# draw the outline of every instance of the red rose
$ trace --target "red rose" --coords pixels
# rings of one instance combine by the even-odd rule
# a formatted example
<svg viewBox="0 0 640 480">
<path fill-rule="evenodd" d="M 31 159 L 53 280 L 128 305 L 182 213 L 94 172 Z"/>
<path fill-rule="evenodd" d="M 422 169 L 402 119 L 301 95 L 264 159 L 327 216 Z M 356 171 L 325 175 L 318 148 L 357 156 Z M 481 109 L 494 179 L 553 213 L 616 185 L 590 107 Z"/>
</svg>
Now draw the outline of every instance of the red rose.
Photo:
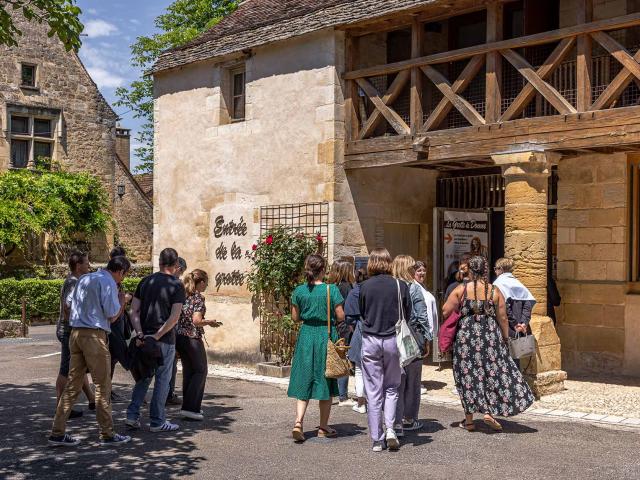
<svg viewBox="0 0 640 480">
<path fill-rule="evenodd" d="M 271 245 L 273 242 L 273 236 L 269 235 L 265 240 L 265 243 L 269 245 Z"/>
<path fill-rule="evenodd" d="M 318 234 L 316 237 L 316 239 L 318 242 L 322 242 L 323 240 L 323 239 L 322 235 Z"/>
<path fill-rule="evenodd" d="M 252 245 L 252 249 L 253 251 L 257 250 L 258 246 L 255 244 Z"/>
</svg>

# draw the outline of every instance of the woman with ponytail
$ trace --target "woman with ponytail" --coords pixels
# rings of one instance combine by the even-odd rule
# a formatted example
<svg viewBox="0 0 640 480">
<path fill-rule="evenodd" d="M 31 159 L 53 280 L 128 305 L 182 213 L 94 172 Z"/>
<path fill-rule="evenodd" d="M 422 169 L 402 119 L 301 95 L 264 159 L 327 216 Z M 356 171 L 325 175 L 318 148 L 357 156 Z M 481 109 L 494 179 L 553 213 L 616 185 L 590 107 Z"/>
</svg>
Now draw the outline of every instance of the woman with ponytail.
<svg viewBox="0 0 640 480">
<path fill-rule="evenodd" d="M 186 300 L 183 305 L 177 328 L 176 349 L 179 353 L 183 369 L 183 398 L 182 409 L 180 413 L 182 417 L 194 420 L 204 420 L 201 408 L 208 368 L 206 352 L 203 341 L 204 326 L 218 327 L 222 325 L 214 320 L 210 321 L 205 320 L 206 307 L 204 298 L 202 294 L 208 286 L 208 274 L 202 270 L 197 269 L 184 276 L 183 281 L 186 293 Z"/>
<path fill-rule="evenodd" d="M 297 399 L 296 408 L 296 420 L 292 433 L 294 440 L 299 443 L 305 440 L 303 423 L 309 400 L 319 400 L 320 416 L 320 424 L 317 430 L 317 437 L 330 438 L 337 436 L 337 432 L 328 425 L 333 397 L 339 395 L 336 379 L 326 379 L 325 374 L 326 360 L 329 331 L 334 342 L 338 340 L 336 324 L 344 321 L 343 298 L 336 284 L 327 285 L 323 281 L 326 270 L 325 258 L 314 254 L 307 257 L 305 261 L 305 283 L 297 287 L 292 294 L 291 302 L 292 320 L 302 322 L 299 332 L 291 369 L 288 396 Z M 329 312 L 326 311 L 329 303 Z M 330 320 L 328 329 L 328 316 Z"/>
<path fill-rule="evenodd" d="M 534 397 L 530 389 L 510 355 L 508 347 L 509 330 L 504 297 L 500 291 L 488 282 L 488 266 L 486 258 L 474 255 L 469 262 L 470 281 L 452 291 L 443 308 L 443 317 L 447 318 L 454 311 L 460 311 L 460 318 L 453 348 L 453 368 L 454 378 L 465 413 L 465 420 L 458 425 L 468 431 L 474 431 L 473 414 L 478 413 L 484 414 L 484 423 L 496 431 L 502 431 L 502 426 L 495 420 L 495 416 L 513 416 L 526 410 L 534 401 Z"/>
</svg>

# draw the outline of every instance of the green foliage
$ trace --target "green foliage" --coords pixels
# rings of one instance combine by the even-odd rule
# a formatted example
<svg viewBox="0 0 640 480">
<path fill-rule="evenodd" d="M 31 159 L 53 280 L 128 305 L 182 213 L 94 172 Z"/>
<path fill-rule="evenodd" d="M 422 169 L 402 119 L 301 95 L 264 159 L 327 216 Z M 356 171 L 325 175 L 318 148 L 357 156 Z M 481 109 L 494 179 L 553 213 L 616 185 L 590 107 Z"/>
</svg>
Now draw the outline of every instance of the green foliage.
<svg viewBox="0 0 640 480">
<path fill-rule="evenodd" d="M 71 240 L 78 235 L 91 235 L 106 230 L 110 222 L 108 194 L 98 179 L 90 174 L 40 170 L 32 171 L 23 169 L 6 171 L 0 175 L 0 260 L 4 260 L 14 249 L 24 250 L 35 236 L 45 235 L 52 246 L 58 245 Z"/>
<path fill-rule="evenodd" d="M 166 13 L 156 18 L 155 25 L 160 32 L 149 37 L 145 36 L 138 37 L 131 47 L 133 65 L 140 68 L 143 72 L 149 70 L 164 50 L 180 46 L 190 41 L 219 22 L 222 18 L 235 10 L 238 4 L 238 0 L 175 0 L 167 9 Z M 153 82 L 151 76 L 143 76 L 126 87 L 119 87 L 115 92 L 119 99 L 114 105 L 121 107 L 125 107 L 134 112 L 134 117 L 145 119 L 136 140 L 142 145 L 134 151 L 141 161 L 136 170 L 141 173 L 153 171 Z"/>
<path fill-rule="evenodd" d="M 45 22 L 51 27 L 47 36 L 57 35 L 65 47 L 67 51 L 72 50 L 77 51 L 81 45 L 80 35 L 84 27 L 78 18 L 82 10 L 75 5 L 75 0 L 3 0 L 0 4 L 0 44 L 11 47 L 18 44 L 17 37 L 21 36 L 22 32 L 15 24 L 12 15 L 21 15 L 27 20 L 41 24 Z"/>
<path fill-rule="evenodd" d="M 0 281 L 0 319 L 20 319 L 22 299 L 26 299 L 27 320 L 39 319 L 53 322 L 57 320 L 59 313 L 60 293 L 64 280 L 50 280 L 28 279 L 22 280 L 6 279 Z M 123 283 L 124 289 L 128 292 L 134 292 L 140 278 L 126 278 Z"/>
<path fill-rule="evenodd" d="M 294 341 L 298 326 L 292 321 L 290 300 L 293 290 L 301 283 L 305 257 L 322 249 L 322 237 L 311 237 L 284 227 L 277 227 L 264 233 L 254 247 L 251 257 L 252 267 L 247 277 L 247 285 L 258 304 L 259 312 L 262 321 L 267 327 L 262 336 L 261 349 L 267 356 L 274 354 L 282 364 L 290 364 L 294 351 Z"/>
</svg>

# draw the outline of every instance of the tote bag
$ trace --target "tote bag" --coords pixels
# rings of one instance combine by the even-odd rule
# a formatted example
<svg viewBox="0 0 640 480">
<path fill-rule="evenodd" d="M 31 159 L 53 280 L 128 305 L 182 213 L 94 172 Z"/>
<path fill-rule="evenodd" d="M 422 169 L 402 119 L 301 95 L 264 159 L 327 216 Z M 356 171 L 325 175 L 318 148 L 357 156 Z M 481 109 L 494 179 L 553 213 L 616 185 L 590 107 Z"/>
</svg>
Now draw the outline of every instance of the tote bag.
<svg viewBox="0 0 640 480">
<path fill-rule="evenodd" d="M 518 359 L 531 356 L 535 354 L 536 350 L 535 338 L 534 335 L 523 335 L 521 336 L 519 332 L 516 338 L 509 338 L 509 348 L 512 358 Z"/>
<path fill-rule="evenodd" d="M 414 337 L 405 317 L 400 290 L 399 281 L 396 279 L 397 287 L 397 293 L 399 318 L 395 326 L 396 334 L 396 340 L 400 358 L 400 363 L 403 368 L 415 360 L 421 357 L 420 347 Z"/>
<path fill-rule="evenodd" d="M 343 338 L 334 343 L 331 338 L 330 297 L 330 286 L 327 284 L 327 320 L 328 334 L 327 351 L 325 369 L 325 377 L 331 379 L 335 379 L 348 376 L 350 371 L 350 364 L 347 358 L 347 352 L 350 347 L 345 345 L 345 342 Z"/>
</svg>

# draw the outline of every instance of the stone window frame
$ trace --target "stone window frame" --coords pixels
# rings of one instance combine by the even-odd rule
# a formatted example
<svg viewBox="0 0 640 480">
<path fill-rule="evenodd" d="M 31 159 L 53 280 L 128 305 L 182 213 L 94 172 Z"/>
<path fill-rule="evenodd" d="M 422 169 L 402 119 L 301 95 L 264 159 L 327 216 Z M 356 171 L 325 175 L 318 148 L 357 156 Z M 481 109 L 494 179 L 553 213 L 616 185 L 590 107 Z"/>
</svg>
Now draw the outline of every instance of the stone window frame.
<svg viewBox="0 0 640 480">
<path fill-rule="evenodd" d="M 221 65 L 222 73 L 221 95 L 222 99 L 222 103 L 221 108 L 222 112 L 220 124 L 240 123 L 246 121 L 247 117 L 246 107 L 247 73 L 246 62 L 235 60 Z M 243 91 L 240 95 L 234 91 L 236 75 L 243 75 L 242 86 L 243 84 Z M 240 98 L 242 101 L 243 116 L 236 116 L 235 98 Z"/>
<path fill-rule="evenodd" d="M 26 89 L 39 90 L 39 69 L 37 63 L 25 62 L 21 62 L 20 65 L 20 83 L 19 81 L 20 88 Z M 23 71 L 25 67 L 33 68 L 33 84 L 31 85 L 23 83 Z"/>
<path fill-rule="evenodd" d="M 38 108 L 15 105 L 8 105 L 5 112 L 5 122 L 6 128 L 4 131 L 5 138 L 9 144 L 9 168 L 14 169 L 24 168 L 31 169 L 36 166 L 35 157 L 35 148 L 37 143 L 43 143 L 50 144 L 51 161 L 56 161 L 58 156 L 58 146 L 60 142 L 60 137 L 62 133 L 62 114 L 60 110 Z M 15 166 L 11 154 L 11 145 L 13 141 L 24 141 L 28 142 L 27 164 L 23 167 Z M 35 120 L 46 120 L 50 122 L 51 127 L 50 136 L 35 135 Z M 12 123 L 12 117 L 18 117 L 27 118 L 27 132 L 23 133 L 13 132 Z"/>
</svg>

